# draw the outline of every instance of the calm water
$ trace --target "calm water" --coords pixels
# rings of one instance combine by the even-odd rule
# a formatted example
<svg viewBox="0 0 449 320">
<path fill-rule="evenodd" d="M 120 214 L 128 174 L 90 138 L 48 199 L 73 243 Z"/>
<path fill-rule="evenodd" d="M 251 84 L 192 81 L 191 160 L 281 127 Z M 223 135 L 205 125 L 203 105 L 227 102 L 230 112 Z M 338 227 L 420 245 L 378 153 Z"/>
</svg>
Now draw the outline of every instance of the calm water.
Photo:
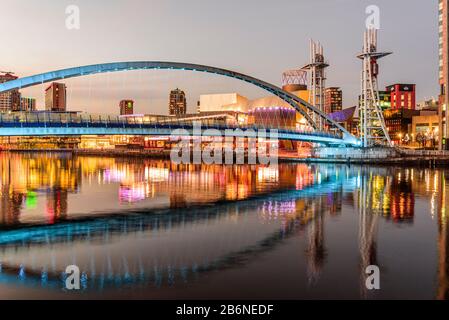
<svg viewBox="0 0 449 320">
<path fill-rule="evenodd" d="M 4 154 L 0 155 L 0 298 L 167 298 L 171 299 L 198 298 L 304 299 L 315 298 L 406 298 L 443 299 L 449 297 L 449 282 L 448 171 L 410 168 L 373 168 L 339 165 L 280 164 L 278 169 L 256 166 L 175 166 L 165 161 L 92 157 L 75 157 L 65 154 Z M 62 290 L 65 266 L 76 263 L 84 273 L 81 292 L 71 293 Z M 364 289 L 364 269 L 371 264 L 379 265 L 381 270 L 381 291 L 369 292 Z"/>
</svg>

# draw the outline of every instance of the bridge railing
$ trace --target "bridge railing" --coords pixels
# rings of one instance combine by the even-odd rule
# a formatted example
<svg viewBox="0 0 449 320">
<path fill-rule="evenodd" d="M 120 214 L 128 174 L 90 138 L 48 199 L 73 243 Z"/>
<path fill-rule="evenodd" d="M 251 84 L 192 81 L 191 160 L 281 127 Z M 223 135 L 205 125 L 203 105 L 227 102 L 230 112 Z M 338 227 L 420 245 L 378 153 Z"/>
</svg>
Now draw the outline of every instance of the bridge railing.
<svg viewBox="0 0 449 320">
<path fill-rule="evenodd" d="M 0 127 L 87 127 L 121 127 L 126 128 L 131 127 L 146 128 L 151 127 L 155 128 L 178 129 L 192 129 L 194 121 L 199 121 L 201 125 L 201 130 L 210 129 L 224 130 L 229 129 L 234 130 L 238 129 L 245 130 L 276 130 L 280 133 L 287 134 L 300 134 L 323 137 L 342 139 L 342 135 L 338 133 L 326 132 L 319 132 L 289 127 L 279 127 L 274 125 L 270 126 L 265 124 L 240 124 L 235 120 L 210 118 L 198 116 L 199 117 L 183 117 L 155 116 L 121 116 L 98 114 L 86 114 L 50 112 L 35 113 L 0 113 Z"/>
</svg>

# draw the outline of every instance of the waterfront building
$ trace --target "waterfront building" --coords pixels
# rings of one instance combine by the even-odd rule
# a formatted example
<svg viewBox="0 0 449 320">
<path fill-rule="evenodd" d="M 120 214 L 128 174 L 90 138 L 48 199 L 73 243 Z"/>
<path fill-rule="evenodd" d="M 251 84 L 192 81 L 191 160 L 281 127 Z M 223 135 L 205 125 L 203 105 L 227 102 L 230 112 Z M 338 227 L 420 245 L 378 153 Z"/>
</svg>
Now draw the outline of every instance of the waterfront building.
<svg viewBox="0 0 449 320">
<path fill-rule="evenodd" d="M 347 122 L 352 120 L 354 117 L 357 106 L 353 106 L 353 107 L 346 108 L 340 111 L 339 111 L 329 114 L 329 117 L 333 120 L 341 124 L 343 124 Z"/>
<path fill-rule="evenodd" d="M 410 133 L 415 146 L 420 145 L 417 140 L 421 140 L 421 145 L 433 146 L 433 143 L 439 141 L 440 136 L 438 108 L 436 107 L 427 107 L 427 108 L 420 110 L 420 114 L 412 117 L 412 123 Z"/>
<path fill-rule="evenodd" d="M 270 96 L 266 96 L 256 99 L 248 101 L 248 109 L 250 110 L 256 108 L 271 108 L 278 107 L 293 108 L 290 104 L 278 97 L 273 95 L 268 95 Z M 310 103 L 309 98 L 310 92 L 306 89 L 304 90 L 295 91 L 289 92 L 292 94 L 300 98 L 305 101 Z M 298 116 L 302 118 L 302 116 L 299 116 L 298 112 Z"/>
<path fill-rule="evenodd" d="M 130 115 L 134 114 L 134 101 L 132 100 L 122 100 L 119 105 L 120 109 L 120 115 Z"/>
<path fill-rule="evenodd" d="M 173 116 L 174 115 L 185 115 L 187 112 L 187 105 L 185 92 L 177 88 L 177 89 L 173 90 L 170 92 L 169 103 L 169 115 Z"/>
<path fill-rule="evenodd" d="M 448 62 L 449 56 L 449 22 L 448 20 L 449 0 L 439 0 L 439 17 L 438 22 L 439 28 L 439 82 L 440 86 L 439 105 L 439 130 L 442 136 L 440 140 L 439 147 L 441 149 L 449 149 L 449 144 L 445 142 L 449 136 L 449 127 L 446 120 L 447 108 L 449 101 L 448 82 L 449 84 L 449 66 Z"/>
<path fill-rule="evenodd" d="M 381 110 L 386 110 L 391 108 L 391 92 L 387 91 L 379 91 L 379 95 L 380 107 L 383 109 Z"/>
<path fill-rule="evenodd" d="M 119 150 L 124 151 L 128 150 L 137 151 L 146 151 L 144 150 L 158 151 L 162 153 L 165 151 L 169 152 L 171 148 L 177 145 L 178 141 L 176 140 L 172 140 L 167 136 L 136 136 L 120 135 L 114 136 L 92 135 L 90 136 L 81 136 L 79 145 L 79 149 L 97 151 L 106 151 Z"/>
<path fill-rule="evenodd" d="M 63 83 L 58 83 L 54 82 L 45 89 L 45 110 L 53 112 L 65 112 L 67 108 L 66 91 L 66 85 Z"/>
<path fill-rule="evenodd" d="M 222 94 L 216 94 L 200 95 L 200 99 L 198 109 L 200 113 L 205 112 L 235 111 L 238 112 L 248 112 L 248 102 L 249 102 L 247 98 L 237 93 L 224 93 Z"/>
<path fill-rule="evenodd" d="M 310 103 L 312 96 L 312 92 L 308 90 L 309 81 L 308 80 L 308 70 L 303 69 L 286 70 L 282 75 L 282 89 L 292 94 L 297 96 L 303 100 Z M 280 141 L 279 147 L 285 149 L 280 151 L 285 155 L 285 151 L 296 150 L 296 157 L 306 157 L 311 156 L 311 149 L 305 144 L 286 141 Z M 292 107 L 284 104 L 286 103 L 277 97 L 268 97 L 253 101 L 251 104 L 253 109 L 262 106 L 268 107 L 273 106 L 283 106 L 288 109 Z M 296 111 L 296 129 L 305 129 L 306 123 L 305 119 Z M 312 75 L 316 75 L 316 67 Z"/>
<path fill-rule="evenodd" d="M 22 137 L 0 137 L 0 150 L 22 150 L 26 151 L 33 150 L 70 150 L 77 149 L 80 142 L 80 136 L 68 136 L 64 137 L 54 136 L 24 136 Z"/>
<path fill-rule="evenodd" d="M 433 114 L 414 116 L 412 119 L 411 135 L 415 138 L 418 134 L 429 135 L 434 135 L 438 136 L 439 127 L 439 117 L 437 113 Z"/>
<path fill-rule="evenodd" d="M 392 105 L 391 102 L 391 92 L 387 91 L 378 91 L 379 96 L 379 100 L 380 106 L 383 111 L 390 109 Z M 359 95 L 358 100 L 358 105 L 360 109 L 362 105 L 362 97 L 363 96 Z"/>
<path fill-rule="evenodd" d="M 398 109 L 392 109 L 394 108 L 384 111 L 385 123 L 389 134 L 392 141 L 400 143 L 403 138 L 411 131 L 412 120 L 414 116 L 419 116 L 420 112 L 416 110 L 408 109 L 404 108 Z"/>
<path fill-rule="evenodd" d="M 272 95 L 266 96 L 252 100 L 249 100 L 245 97 L 237 93 L 224 93 L 222 94 L 217 94 L 201 95 L 198 107 L 198 112 L 202 114 L 212 112 L 239 112 L 246 113 L 257 108 L 274 108 L 279 107 L 293 109 L 288 103 L 276 96 Z M 290 85 L 288 89 L 301 89 L 296 91 L 289 91 L 307 102 L 309 101 L 309 92 L 306 86 L 294 85 L 296 86 Z"/>
<path fill-rule="evenodd" d="M 343 110 L 343 97 L 342 90 L 338 87 L 330 87 L 325 89 L 325 98 L 324 111 L 328 114 Z"/>
<path fill-rule="evenodd" d="M 36 99 L 32 98 L 22 97 L 21 96 L 20 111 L 29 112 L 36 111 Z"/>
<path fill-rule="evenodd" d="M 417 110 L 427 110 L 431 109 L 437 111 L 438 114 L 438 100 L 434 99 L 429 99 L 427 100 L 422 100 L 424 101 L 417 102 L 416 107 Z"/>
<path fill-rule="evenodd" d="M 115 149 L 115 145 L 113 141 L 113 136 L 92 135 L 88 136 L 81 136 L 80 139 L 79 149 L 90 150 L 111 150 Z"/>
<path fill-rule="evenodd" d="M 308 127 L 304 117 L 289 104 L 275 95 L 271 95 L 249 101 L 248 124 L 250 125 L 254 124 L 261 125 L 268 127 L 278 127 L 288 129 L 308 130 Z M 300 144 L 289 141 L 281 141 L 279 147 L 281 152 L 297 150 Z M 300 91 L 291 92 L 291 93 L 300 97 L 307 102 L 309 98 L 307 90 L 302 90 Z"/>
<path fill-rule="evenodd" d="M 248 125 L 260 125 L 269 128 L 276 128 L 295 129 L 297 122 L 296 110 L 291 107 L 256 107 L 258 108 L 251 109 L 248 114 Z"/>
<path fill-rule="evenodd" d="M 391 109 L 407 109 L 416 110 L 416 85 L 412 84 L 395 84 L 386 87 L 386 91 L 390 92 L 391 96 Z"/>
<path fill-rule="evenodd" d="M 0 112 L 19 111 L 20 111 L 20 92 L 17 90 L 13 90 L 4 93 L 0 93 Z M 8 82 L 9 81 L 16 80 L 18 77 L 14 75 L 14 74 L 10 72 L 5 72 L 7 73 L 0 73 L 0 83 Z"/>
<path fill-rule="evenodd" d="M 356 122 L 358 126 L 358 124 L 357 119 L 354 118 L 356 110 L 357 110 L 357 106 L 353 106 L 353 107 L 346 108 L 340 111 L 339 111 L 329 114 L 329 117 L 333 120 L 341 124 L 347 130 L 353 134 L 357 136 L 357 132 L 358 132 L 356 128 L 354 129 L 353 127 Z"/>
<path fill-rule="evenodd" d="M 346 122 L 345 124 L 345 128 L 353 135 L 358 137 L 360 134 L 360 118 L 358 117 L 353 117 L 353 118 Z"/>
</svg>

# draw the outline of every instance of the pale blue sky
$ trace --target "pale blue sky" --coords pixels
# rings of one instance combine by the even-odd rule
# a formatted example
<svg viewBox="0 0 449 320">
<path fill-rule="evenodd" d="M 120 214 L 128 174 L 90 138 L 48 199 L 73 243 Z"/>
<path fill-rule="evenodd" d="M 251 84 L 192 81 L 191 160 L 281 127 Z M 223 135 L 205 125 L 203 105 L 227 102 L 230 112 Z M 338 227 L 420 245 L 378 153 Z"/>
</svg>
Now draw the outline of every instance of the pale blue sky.
<svg viewBox="0 0 449 320">
<path fill-rule="evenodd" d="M 420 0 L 229 0 L 38 0 L 0 0 L 0 37 L 1 41 L 0 70 L 14 71 L 21 76 L 67 67 L 104 62 L 135 60 L 160 60 L 189 62 L 217 66 L 249 74 L 280 86 L 282 71 L 303 65 L 308 59 L 308 42 L 311 37 L 322 43 L 331 66 L 328 71 L 328 85 L 343 87 L 345 107 L 355 105 L 359 90 L 360 61 L 354 57 L 361 49 L 366 16 L 365 9 L 370 4 L 379 5 L 381 13 L 380 48 L 395 53 L 381 62 L 381 85 L 397 82 L 417 83 L 418 99 L 434 96 L 438 91 L 438 1 Z M 136 100 L 138 112 L 155 113 L 167 113 L 168 90 L 178 86 L 187 91 L 190 111 L 195 110 L 195 103 L 200 93 L 241 92 L 251 98 L 263 96 L 264 92 L 237 81 L 209 75 L 178 72 L 135 71 L 119 74 L 80 78 L 68 81 L 70 109 L 100 112 L 116 112 L 115 108 L 121 98 L 132 98 Z M 79 5 L 81 12 L 81 30 L 71 32 L 65 28 L 65 7 L 70 4 Z M 38 97 L 38 105 L 42 105 L 42 87 L 24 90 L 23 94 Z"/>
</svg>

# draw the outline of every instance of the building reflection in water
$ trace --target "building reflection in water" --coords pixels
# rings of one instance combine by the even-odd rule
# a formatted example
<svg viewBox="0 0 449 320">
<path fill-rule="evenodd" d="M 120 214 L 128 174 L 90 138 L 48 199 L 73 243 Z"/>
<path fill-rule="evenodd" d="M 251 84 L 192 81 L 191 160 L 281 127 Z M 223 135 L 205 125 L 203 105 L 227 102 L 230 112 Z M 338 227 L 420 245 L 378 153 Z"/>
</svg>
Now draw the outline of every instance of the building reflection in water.
<svg viewBox="0 0 449 320">
<path fill-rule="evenodd" d="M 324 201 L 315 201 L 312 205 L 311 212 L 313 215 L 313 220 L 309 229 L 309 239 L 308 237 L 309 244 L 307 252 L 308 262 L 308 276 L 310 284 L 314 284 L 318 279 L 325 262 L 326 253 L 324 231 L 324 214 L 322 206 Z"/>
<path fill-rule="evenodd" d="M 118 199 L 120 204 L 131 204 L 158 197 L 166 197 L 170 208 L 181 208 L 185 206 L 211 203 L 221 201 L 243 200 L 255 195 L 271 192 L 283 188 L 301 188 L 311 182 L 311 177 L 296 173 L 297 170 L 307 173 L 307 166 L 285 166 L 286 170 L 273 169 L 268 167 L 252 166 L 216 166 L 194 165 L 174 165 L 167 161 L 162 161 L 131 159 L 123 160 L 110 158 L 90 157 L 74 157 L 62 154 L 38 154 L 26 153 L 22 154 L 2 154 L 0 158 L 1 182 L 1 225 L 14 225 L 21 222 L 21 213 L 27 211 L 31 206 L 36 207 L 45 196 L 45 216 L 41 217 L 47 224 L 66 219 L 68 215 L 77 213 L 68 213 L 68 203 L 70 195 L 81 193 L 80 188 L 84 185 L 96 185 L 100 188 L 105 185 L 118 184 Z"/>
<path fill-rule="evenodd" d="M 266 234 L 261 233 L 262 239 L 253 239 L 259 246 L 239 239 L 234 247 L 207 258 L 201 257 L 182 266 L 172 263 L 147 265 L 138 259 L 134 262 L 113 257 L 100 262 L 106 269 L 98 270 L 93 266 L 88 276 L 95 278 L 95 272 L 107 278 L 107 266 L 119 262 L 120 267 L 114 266 L 113 270 L 122 270 L 121 279 L 146 279 L 150 269 L 154 281 L 162 285 L 163 279 L 172 284 L 177 276 L 184 281 L 199 273 L 229 267 L 255 256 L 255 252 L 261 251 L 260 244 L 269 243 L 264 249 L 274 248 L 275 244 L 300 230 L 305 233 L 307 245 L 303 255 L 307 262 L 307 276 L 311 287 L 318 283 L 327 261 L 330 246 L 326 239 L 326 222 L 328 218 L 341 216 L 345 206 L 355 209 L 358 215 L 358 248 L 361 295 L 368 296 L 364 284 L 366 266 L 376 264 L 383 268 L 383 261 L 378 248 L 380 222 L 396 225 L 414 225 L 416 197 L 429 196 L 430 213 L 438 225 L 438 263 L 437 268 L 438 282 L 436 296 L 441 299 L 449 299 L 449 251 L 447 205 L 447 173 L 443 170 L 378 167 L 349 167 L 340 165 L 280 164 L 278 168 L 259 166 L 231 166 L 175 165 L 167 161 L 138 159 L 120 159 L 96 157 L 77 157 L 61 154 L 0 154 L 1 193 L 0 202 L 0 228 L 13 231 L 3 231 L 2 256 L 0 260 L 0 271 L 9 270 L 13 273 L 36 272 L 41 280 L 49 281 L 52 272 L 58 274 L 57 262 L 39 271 L 18 260 L 9 264 L 3 261 L 17 249 L 16 244 L 8 242 L 7 232 L 15 232 L 11 238 L 27 234 L 14 229 L 31 221 L 39 225 L 57 225 L 79 219 L 79 213 L 95 216 L 96 212 L 90 212 L 90 203 L 83 204 L 86 186 L 91 193 L 109 186 L 115 186 L 107 196 L 118 203 L 117 213 L 122 214 L 128 210 L 150 209 L 156 200 L 160 202 L 156 208 L 175 209 L 228 202 L 237 204 L 220 207 L 205 215 L 210 218 L 220 217 L 219 222 L 241 217 L 245 205 L 234 201 L 243 200 L 249 206 L 253 204 L 259 220 L 268 227 L 275 223 L 276 227 Z M 153 230 L 169 225 L 173 227 L 175 220 L 167 221 L 167 216 L 156 221 L 151 218 L 140 218 L 139 223 L 124 219 L 116 227 L 109 226 L 109 236 L 122 233 L 124 228 L 129 232 L 142 232 L 146 229 Z M 97 226 L 95 220 L 84 228 L 82 222 L 78 229 L 69 228 L 63 232 L 80 232 L 81 240 L 107 239 L 104 225 Z M 46 238 L 59 243 L 52 230 L 37 226 Z M 183 215 L 179 214 L 172 219 L 183 219 L 183 224 L 200 222 Z M 71 209 L 75 203 L 86 212 L 78 212 Z M 26 218 L 31 211 L 35 214 L 32 220 Z M 73 234 L 69 237 L 77 242 L 77 235 Z M 40 243 L 35 239 L 29 239 L 33 244 Z M 224 237 L 234 237 L 231 232 Z M 26 244 L 27 240 L 22 239 L 20 243 Z"/>
<path fill-rule="evenodd" d="M 14 225 L 19 223 L 22 211 L 36 206 L 37 194 L 46 194 L 45 218 L 46 222 L 53 223 L 58 219 L 66 218 L 68 206 L 68 193 L 77 193 L 81 179 L 80 162 L 70 156 L 62 154 L 48 154 L 44 155 L 26 154 L 3 154 L 0 155 L 0 172 L 1 176 L 0 187 L 1 196 L 0 213 L 0 225 Z"/>
<path fill-rule="evenodd" d="M 435 174 L 434 185 L 433 189 L 434 195 L 432 205 L 432 209 L 437 210 L 438 232 L 438 238 L 437 242 L 438 250 L 438 287 L 437 298 L 448 300 L 449 298 L 449 220 L 448 216 L 449 196 L 448 183 L 449 176 L 446 171 L 440 171 Z M 432 179 L 428 179 L 428 185 L 430 185 Z"/>
<path fill-rule="evenodd" d="M 257 167 L 244 171 L 259 183 L 266 182 L 276 186 L 283 178 L 282 189 L 273 188 L 269 199 L 257 197 L 252 201 L 240 203 L 232 201 L 220 210 L 207 208 L 164 215 L 153 215 L 139 214 L 135 211 L 129 217 L 125 216 L 110 219 L 99 216 L 97 220 L 75 221 L 45 226 L 40 226 L 29 229 L 8 230 L 0 234 L 0 259 L 4 274 L 12 277 L 16 274 L 22 274 L 21 279 L 27 278 L 39 285 L 58 287 L 61 279 L 60 275 L 65 265 L 75 262 L 83 268 L 91 286 L 103 288 L 109 286 L 118 286 L 131 283 L 150 284 L 158 287 L 165 285 L 171 286 L 178 281 L 190 281 L 202 273 L 230 268 L 243 264 L 250 259 L 270 250 L 300 229 L 304 229 L 312 221 L 315 208 L 312 194 L 325 194 L 335 190 L 335 182 L 332 174 L 320 177 L 319 182 L 323 189 L 313 190 L 315 179 L 308 166 L 303 165 L 286 166 L 284 173 L 273 175 L 271 171 L 262 170 L 260 175 Z M 163 233 L 167 230 L 190 228 L 201 225 L 212 227 L 218 222 L 225 225 L 231 222 L 233 230 L 232 238 L 228 232 L 221 235 L 216 234 L 207 242 L 199 241 L 194 233 L 183 234 L 183 243 L 174 247 L 167 243 L 163 246 L 156 246 L 153 250 L 162 250 L 160 256 L 152 250 L 153 259 L 144 258 L 141 253 L 136 257 L 129 259 L 129 252 L 111 252 L 110 248 L 92 254 L 92 243 L 102 243 L 102 247 L 107 247 L 128 236 L 140 239 L 148 237 L 152 233 Z M 266 222 L 266 226 L 259 229 L 255 222 L 259 219 Z M 254 194 L 251 188 L 247 188 L 246 194 Z M 267 190 L 259 184 L 258 188 L 264 192 Z M 73 249 L 86 246 L 82 251 Z M 257 232 L 247 232 L 255 227 Z M 251 214 L 260 211 L 260 216 Z M 211 251 L 209 241 L 214 244 Z M 175 252 L 167 255 L 166 250 Z M 153 254 L 158 257 L 155 262 Z"/>
</svg>

